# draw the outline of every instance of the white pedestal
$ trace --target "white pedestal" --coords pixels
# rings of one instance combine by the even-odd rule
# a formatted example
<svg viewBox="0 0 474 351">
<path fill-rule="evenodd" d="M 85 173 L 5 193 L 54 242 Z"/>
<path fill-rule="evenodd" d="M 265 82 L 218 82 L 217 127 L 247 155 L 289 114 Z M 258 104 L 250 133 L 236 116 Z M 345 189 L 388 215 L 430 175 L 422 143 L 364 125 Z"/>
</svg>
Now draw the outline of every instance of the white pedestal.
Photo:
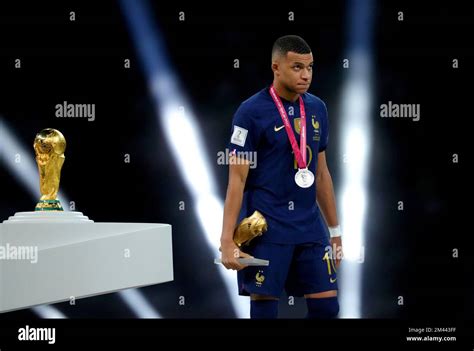
<svg viewBox="0 0 474 351">
<path fill-rule="evenodd" d="M 128 288 L 144 286 L 166 282 L 173 280 L 173 269 L 171 224 L 125 223 L 95 223 L 78 212 L 20 212 L 0 224 L 0 313 L 29 307 L 40 304 L 59 302 L 112 292 Z"/>
</svg>

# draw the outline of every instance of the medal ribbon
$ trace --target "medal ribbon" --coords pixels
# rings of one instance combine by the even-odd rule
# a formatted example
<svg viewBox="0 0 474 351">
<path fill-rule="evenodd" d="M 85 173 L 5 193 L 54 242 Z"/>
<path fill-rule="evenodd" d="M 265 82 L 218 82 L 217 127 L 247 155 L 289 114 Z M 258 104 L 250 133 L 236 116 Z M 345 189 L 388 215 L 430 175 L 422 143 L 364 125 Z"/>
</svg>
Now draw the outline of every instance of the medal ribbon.
<svg viewBox="0 0 474 351">
<path fill-rule="evenodd" d="M 299 96 L 300 112 L 300 148 L 299 148 L 287 114 L 279 96 L 277 95 L 273 85 L 270 88 L 270 93 L 277 107 L 284 124 L 289 140 L 297 162 L 299 170 L 307 167 L 306 162 L 306 117 L 304 105 L 303 100 L 301 96 Z"/>
</svg>

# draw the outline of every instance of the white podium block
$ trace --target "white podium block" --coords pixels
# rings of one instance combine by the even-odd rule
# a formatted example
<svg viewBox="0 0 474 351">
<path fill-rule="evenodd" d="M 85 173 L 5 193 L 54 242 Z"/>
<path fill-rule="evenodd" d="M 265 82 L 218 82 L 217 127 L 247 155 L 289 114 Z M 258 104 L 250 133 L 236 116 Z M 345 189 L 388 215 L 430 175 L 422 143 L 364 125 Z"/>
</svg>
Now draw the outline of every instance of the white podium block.
<svg viewBox="0 0 474 351">
<path fill-rule="evenodd" d="M 144 286 L 173 281 L 173 269 L 171 224 L 125 223 L 95 223 L 78 212 L 45 212 L 20 212 L 0 224 L 0 313 L 47 303 L 53 303 L 108 293 L 128 288 Z"/>
</svg>

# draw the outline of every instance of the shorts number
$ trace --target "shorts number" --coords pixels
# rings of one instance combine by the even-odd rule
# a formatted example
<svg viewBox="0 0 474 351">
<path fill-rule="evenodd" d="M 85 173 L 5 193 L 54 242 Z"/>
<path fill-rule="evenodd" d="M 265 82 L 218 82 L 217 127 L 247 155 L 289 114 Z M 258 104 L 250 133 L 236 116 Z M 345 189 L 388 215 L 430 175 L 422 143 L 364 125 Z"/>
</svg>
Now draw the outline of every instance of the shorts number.
<svg viewBox="0 0 474 351">
<path fill-rule="evenodd" d="M 334 259 L 333 261 L 329 256 L 329 254 L 330 253 L 326 252 L 323 258 L 323 260 L 325 260 L 327 264 L 328 274 L 330 276 L 332 275 L 332 271 L 333 269 L 335 273 L 337 270 L 334 263 Z"/>
</svg>

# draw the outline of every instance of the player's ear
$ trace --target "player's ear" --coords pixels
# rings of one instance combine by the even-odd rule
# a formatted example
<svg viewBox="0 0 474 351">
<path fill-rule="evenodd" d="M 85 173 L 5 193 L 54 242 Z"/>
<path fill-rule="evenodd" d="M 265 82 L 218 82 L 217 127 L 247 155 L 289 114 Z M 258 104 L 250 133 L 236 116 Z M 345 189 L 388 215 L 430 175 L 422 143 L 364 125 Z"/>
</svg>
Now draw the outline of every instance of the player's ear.
<svg viewBox="0 0 474 351">
<path fill-rule="evenodd" d="M 283 62 L 284 56 L 277 52 L 274 52 L 272 55 L 272 71 L 273 71 L 275 75 L 279 76 L 281 74 L 280 69 Z"/>
<path fill-rule="evenodd" d="M 279 64 L 277 60 L 272 60 L 272 64 L 271 65 L 272 71 L 276 74 L 278 74 L 279 68 Z"/>
</svg>

